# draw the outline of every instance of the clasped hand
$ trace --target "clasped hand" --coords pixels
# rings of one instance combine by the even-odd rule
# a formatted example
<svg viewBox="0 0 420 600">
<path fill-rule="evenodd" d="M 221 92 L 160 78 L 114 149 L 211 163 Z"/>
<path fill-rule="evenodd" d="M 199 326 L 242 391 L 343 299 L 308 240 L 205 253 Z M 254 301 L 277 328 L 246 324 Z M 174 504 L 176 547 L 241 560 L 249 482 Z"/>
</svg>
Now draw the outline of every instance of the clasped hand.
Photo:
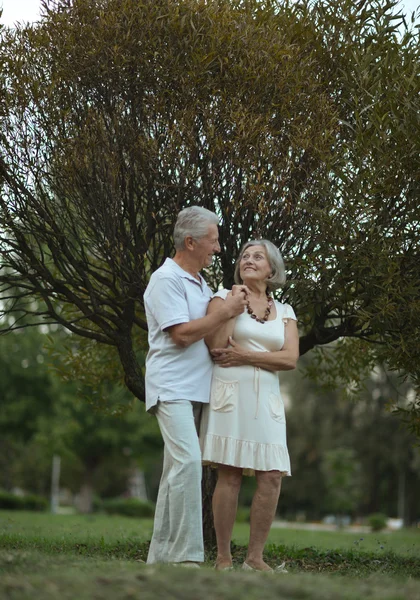
<svg viewBox="0 0 420 600">
<path fill-rule="evenodd" d="M 226 348 L 216 348 L 211 351 L 212 358 L 215 363 L 222 367 L 227 367 L 240 366 L 248 364 L 248 359 L 247 361 L 248 354 L 247 350 L 238 344 L 229 336 L 229 346 Z"/>
</svg>

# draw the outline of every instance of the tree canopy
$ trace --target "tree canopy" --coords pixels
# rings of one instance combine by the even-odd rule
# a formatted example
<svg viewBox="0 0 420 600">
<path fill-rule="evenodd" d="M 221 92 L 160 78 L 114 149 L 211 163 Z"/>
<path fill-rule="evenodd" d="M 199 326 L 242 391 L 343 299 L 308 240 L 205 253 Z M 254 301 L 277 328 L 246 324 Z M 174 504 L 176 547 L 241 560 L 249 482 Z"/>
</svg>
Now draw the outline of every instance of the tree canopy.
<svg viewBox="0 0 420 600">
<path fill-rule="evenodd" d="M 144 394 L 142 366 L 146 347 L 143 294 L 150 275 L 173 250 L 171 234 L 177 211 L 192 203 L 217 211 L 221 218 L 220 234 L 222 253 L 207 275 L 212 285 L 231 285 L 234 261 L 243 242 L 254 237 L 267 237 L 279 246 L 286 259 L 288 283 L 281 295 L 295 307 L 301 327 L 301 353 L 336 342 L 332 368 L 345 376 L 379 358 L 419 382 L 420 281 L 419 244 L 420 115 L 419 30 L 396 10 L 397 0 L 335 0 L 298 2 L 269 0 L 56 0 L 44 3 L 43 17 L 37 25 L 1 31 L 2 65 L 0 84 L 0 271 L 2 330 L 6 332 L 29 323 L 58 323 L 93 342 L 110 346 L 119 358 L 129 390 L 140 399 Z"/>
</svg>

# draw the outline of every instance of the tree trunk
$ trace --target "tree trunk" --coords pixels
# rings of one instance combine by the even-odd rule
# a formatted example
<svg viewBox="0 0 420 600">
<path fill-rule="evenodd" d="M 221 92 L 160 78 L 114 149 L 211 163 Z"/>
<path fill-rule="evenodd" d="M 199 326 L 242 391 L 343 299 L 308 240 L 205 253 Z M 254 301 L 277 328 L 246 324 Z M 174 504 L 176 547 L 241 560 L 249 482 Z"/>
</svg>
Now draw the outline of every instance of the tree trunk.
<svg viewBox="0 0 420 600">
<path fill-rule="evenodd" d="M 401 469 L 399 473 L 398 482 L 398 508 L 397 512 L 398 518 L 402 519 L 404 527 L 407 524 L 406 519 L 406 476 L 405 471 Z"/>
<path fill-rule="evenodd" d="M 140 401 L 145 402 L 145 387 L 144 378 L 134 350 L 131 334 L 126 334 L 125 336 L 120 338 L 117 348 L 125 376 L 125 383 L 127 387 Z"/>
<path fill-rule="evenodd" d="M 51 488 L 50 510 L 52 514 L 56 514 L 58 510 L 59 506 L 60 479 L 61 463 L 61 457 L 58 455 L 54 455 L 52 462 Z"/>
<path fill-rule="evenodd" d="M 85 474 L 83 480 L 82 484 L 76 498 L 75 504 L 78 511 L 83 514 L 88 514 L 92 512 L 93 508 L 94 489 L 93 482 L 93 478 L 95 467 L 90 466 L 86 466 Z"/>
<path fill-rule="evenodd" d="M 203 507 L 203 530 L 205 550 L 208 552 L 214 549 L 216 545 L 216 537 L 214 527 L 212 508 L 212 498 L 217 480 L 217 474 L 216 469 L 206 466 L 203 469 L 202 487 Z"/>
<path fill-rule="evenodd" d="M 130 497 L 136 498 L 143 501 L 148 501 L 148 496 L 146 487 L 144 471 L 143 471 L 137 467 L 133 467 L 128 482 L 128 487 L 127 491 Z"/>
<path fill-rule="evenodd" d="M 93 500 L 94 490 L 93 486 L 89 483 L 85 482 L 81 487 L 77 496 L 76 505 L 79 512 L 83 514 L 88 514 L 92 512 L 93 504 Z"/>
</svg>

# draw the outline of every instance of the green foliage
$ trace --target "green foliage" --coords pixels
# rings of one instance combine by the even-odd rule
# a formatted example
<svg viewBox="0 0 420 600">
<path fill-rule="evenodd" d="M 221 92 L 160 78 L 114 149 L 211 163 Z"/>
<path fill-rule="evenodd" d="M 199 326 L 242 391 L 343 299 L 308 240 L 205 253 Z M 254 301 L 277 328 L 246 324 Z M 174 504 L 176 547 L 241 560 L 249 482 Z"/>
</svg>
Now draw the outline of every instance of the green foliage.
<svg viewBox="0 0 420 600">
<path fill-rule="evenodd" d="M 403 422 L 407 425 L 408 429 L 415 435 L 418 440 L 420 440 L 420 400 L 417 396 L 417 398 L 409 402 L 404 405 L 395 405 L 393 408 L 393 412 L 401 418 Z"/>
<path fill-rule="evenodd" d="M 124 372 L 116 348 L 112 346 L 100 344 L 95 340 L 84 338 L 74 339 L 74 335 L 63 339 L 51 338 L 49 335 L 49 344 L 46 344 L 46 350 L 56 372 L 63 381 L 72 384 L 77 391 L 77 395 L 90 405 L 96 412 L 118 417 L 122 417 L 133 409 L 133 396 L 127 392 L 124 379 Z M 144 365 L 146 350 L 144 336 L 137 335 L 136 339 L 137 359 L 140 364 Z"/>
<path fill-rule="evenodd" d="M 18 510 L 41 511 L 47 510 L 48 504 L 47 500 L 43 497 L 34 494 L 30 494 L 22 496 L 0 490 L 0 509 L 5 510 Z"/>
<path fill-rule="evenodd" d="M 381 513 L 374 513 L 368 517 L 368 521 L 369 525 L 371 528 L 372 532 L 378 532 L 386 528 L 387 524 L 388 517 L 385 515 Z"/>
<path fill-rule="evenodd" d="M 377 364 L 377 350 L 374 345 L 365 340 L 353 338 L 342 338 L 329 345 L 316 347 L 310 354 L 311 359 L 305 362 L 305 373 L 323 390 L 327 393 L 338 389 L 342 395 L 347 395 L 349 400 L 355 400 L 363 391 L 363 383 L 371 374 Z"/>
<path fill-rule="evenodd" d="M 236 517 L 236 522 L 239 523 L 249 523 L 250 521 L 250 509 L 247 507 L 239 506 L 237 510 Z"/>
<path fill-rule="evenodd" d="M 123 387 L 106 380 L 101 391 L 106 394 L 107 410 L 103 410 L 103 403 L 93 400 L 89 403 L 77 393 L 76 386 L 70 381 L 64 382 L 55 373 L 60 367 L 60 356 L 49 356 L 45 348 L 47 336 L 33 328 L 24 332 L 20 331 L 0 337 L 0 394 L 2 398 L 0 410 L 0 486 L 10 490 L 16 486 L 44 495 L 49 492 L 52 455 L 59 454 L 62 460 L 60 484 L 75 493 L 88 482 L 97 493 L 106 496 L 122 494 L 127 490 L 127 482 L 134 467 L 139 465 L 153 473 L 160 456 L 162 444 L 156 421 L 147 415 L 139 402 Z M 60 332 L 49 332 L 49 343 L 59 349 L 69 336 Z"/>
<path fill-rule="evenodd" d="M 2 433 L 0 444 L 5 441 L 6 437 L 15 441 L 27 442 L 35 433 L 43 416 L 49 414 L 53 408 L 56 397 L 57 390 L 46 368 L 47 356 L 43 343 L 44 337 L 37 331 L 33 329 L 25 332 L 20 331 L 8 337 L 0 336 L 0 395 L 1 399 L 0 426 Z"/>
<path fill-rule="evenodd" d="M 324 508 L 340 515 L 354 512 L 358 505 L 362 495 L 360 476 L 360 465 L 357 460 L 357 456 L 355 450 L 348 448 L 335 448 L 324 453 L 321 467 L 324 473 L 327 493 Z"/>
<path fill-rule="evenodd" d="M 353 493 L 359 495 L 355 511 L 350 510 L 350 514 L 363 515 L 380 512 L 393 516 L 404 517 L 407 523 L 416 522 L 420 517 L 418 501 L 420 490 L 419 466 L 420 452 L 415 446 L 416 438 L 403 427 L 392 413 L 392 406 L 398 404 L 403 405 L 412 392 L 410 387 L 394 374 L 377 367 L 369 377 L 360 382 L 360 391 L 353 394 L 350 400 L 347 388 L 339 390 L 326 388 L 304 375 L 312 356 L 302 357 L 299 369 L 293 372 L 280 374 L 285 397 L 291 399 L 287 412 L 288 445 L 292 463 L 292 477 L 284 480 L 279 506 L 279 516 L 294 519 L 298 513 L 304 513 L 307 520 L 319 520 L 334 508 L 326 506 L 326 501 L 332 501 L 331 492 L 332 476 L 325 469 L 325 462 L 331 450 L 342 448 L 349 449 L 354 456 L 348 455 L 347 465 L 350 470 L 347 474 L 349 488 L 354 475 L 356 489 L 350 491 L 349 498 L 354 500 Z M 357 469 L 351 474 L 353 463 Z"/>
<path fill-rule="evenodd" d="M 136 498 L 109 498 L 109 499 L 97 501 L 95 504 L 95 510 L 101 511 L 111 515 L 120 515 L 139 518 L 154 518 L 154 504 L 140 500 Z"/>
</svg>

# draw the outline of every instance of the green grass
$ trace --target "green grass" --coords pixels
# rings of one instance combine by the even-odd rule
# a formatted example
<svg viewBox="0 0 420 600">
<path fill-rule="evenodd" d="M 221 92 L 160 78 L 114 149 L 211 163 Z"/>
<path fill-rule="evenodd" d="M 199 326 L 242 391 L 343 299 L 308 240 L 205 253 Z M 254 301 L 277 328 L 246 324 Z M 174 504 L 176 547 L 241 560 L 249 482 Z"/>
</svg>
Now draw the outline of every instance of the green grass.
<svg viewBox="0 0 420 600">
<path fill-rule="evenodd" d="M 391 552 L 406 556 L 420 557 L 420 529 L 375 533 L 353 533 L 341 531 L 315 531 L 272 528 L 269 537 L 269 543 L 280 545 L 292 546 L 300 549 L 315 546 L 319 549 L 326 550 L 359 550 L 381 554 Z M 234 539 L 239 544 L 247 544 L 249 531 L 248 525 L 236 524 L 234 531 Z"/>
<path fill-rule="evenodd" d="M 87 543 L 98 542 L 102 540 L 108 544 L 115 544 L 131 540 L 139 544 L 151 539 L 153 520 L 132 518 L 112 515 L 54 515 L 47 513 L 41 513 L 17 511 L 0 511 L 0 536 L 9 535 L 35 540 L 41 536 L 47 542 L 56 543 L 65 542 L 69 544 L 74 543 Z"/>
<path fill-rule="evenodd" d="M 200 598 L 213 599 L 257 600 L 264 598 L 337 600 L 418 600 L 420 596 L 420 560 L 419 553 L 420 531 L 409 531 L 381 534 L 356 535 L 339 532 L 318 532 L 272 529 L 265 558 L 273 566 L 286 559 L 289 574 L 272 576 L 255 573 L 243 573 L 239 569 L 229 573 L 217 573 L 211 568 L 214 557 L 210 552 L 205 568 L 196 571 L 164 566 L 148 566 L 144 565 L 153 522 L 124 517 L 61 515 L 0 511 L 0 597 L 10 599 L 93 599 L 116 600 L 134 598 L 145 600 L 160 598 L 195 600 Z M 248 525 L 238 524 L 235 528 L 234 558 L 238 568 L 243 560 L 248 532 Z"/>
<path fill-rule="evenodd" d="M 101 515 L 86 516 L 80 515 L 51 515 L 47 513 L 0 511 L 0 536 L 11 535 L 15 539 L 34 540 L 41 536 L 47 545 L 64 543 L 68 546 L 75 544 L 99 544 L 112 546 L 121 545 L 128 543 L 141 544 L 151 539 L 153 520 Z M 318 550 L 338 550 L 374 552 L 379 555 L 389 552 L 404 556 L 420 557 L 420 530 L 405 530 L 388 533 L 378 533 L 356 534 L 339 531 L 314 531 L 272 528 L 267 544 L 292 547 L 297 550 L 315 546 Z M 249 537 L 249 524 L 235 524 L 233 538 L 236 545 L 246 545 Z"/>
</svg>

